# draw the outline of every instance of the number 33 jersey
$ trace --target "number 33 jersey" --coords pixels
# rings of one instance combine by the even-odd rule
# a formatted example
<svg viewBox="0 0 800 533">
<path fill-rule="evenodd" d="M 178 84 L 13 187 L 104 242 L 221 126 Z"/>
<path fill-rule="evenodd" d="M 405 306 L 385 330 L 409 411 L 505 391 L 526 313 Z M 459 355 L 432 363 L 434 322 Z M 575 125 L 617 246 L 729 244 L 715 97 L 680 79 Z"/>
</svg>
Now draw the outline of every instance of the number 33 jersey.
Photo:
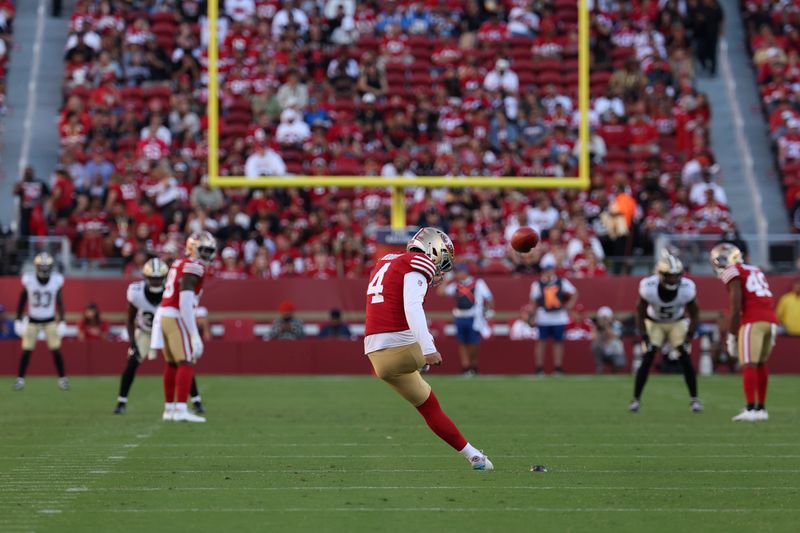
<svg viewBox="0 0 800 533">
<path fill-rule="evenodd" d="M 639 287 L 639 294 L 642 299 L 648 303 L 647 312 L 647 317 L 656 322 L 672 322 L 680 320 L 684 317 L 685 310 L 685 306 L 696 298 L 696 286 L 694 282 L 686 278 L 682 278 L 675 295 L 670 301 L 664 301 L 659 293 L 659 275 L 654 275 L 641 280 Z"/>
<path fill-rule="evenodd" d="M 138 281 L 130 284 L 127 290 L 127 299 L 130 304 L 137 308 L 137 312 L 135 322 L 137 328 L 145 332 L 150 333 L 152 329 L 153 319 L 157 308 L 157 304 L 153 304 L 150 300 L 148 300 L 145 293 L 146 281 Z"/>
<path fill-rule="evenodd" d="M 774 310 L 773 296 L 765 276 L 759 267 L 740 263 L 727 266 L 719 276 L 727 286 L 736 279 L 740 279 L 742 286 L 741 319 L 740 324 L 759 322 L 765 322 L 778 323 Z"/>
<path fill-rule="evenodd" d="M 63 275 L 57 272 L 52 272 L 46 283 L 41 283 L 34 273 L 27 273 L 22 276 L 22 284 L 27 292 L 28 298 L 28 316 L 31 321 L 36 322 L 47 322 L 55 320 L 55 307 L 58 293 L 64 284 L 64 280 Z"/>
</svg>

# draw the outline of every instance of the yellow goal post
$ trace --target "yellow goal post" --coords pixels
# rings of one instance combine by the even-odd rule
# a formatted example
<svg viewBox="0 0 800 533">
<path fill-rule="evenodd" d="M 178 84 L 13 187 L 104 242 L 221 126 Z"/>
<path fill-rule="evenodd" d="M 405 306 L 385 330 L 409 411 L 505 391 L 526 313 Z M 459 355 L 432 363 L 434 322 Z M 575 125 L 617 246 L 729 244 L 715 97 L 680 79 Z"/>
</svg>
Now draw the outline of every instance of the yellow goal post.
<svg viewBox="0 0 800 533">
<path fill-rule="evenodd" d="M 280 188 L 325 186 L 349 188 L 371 187 L 392 189 L 391 212 L 391 225 L 394 230 L 406 229 L 405 189 L 439 187 L 463 188 L 511 188 L 534 189 L 569 188 L 587 189 L 590 185 L 589 130 L 588 112 L 590 103 L 589 78 L 589 17 L 588 0 L 576 0 L 578 4 L 578 39 L 579 43 L 578 66 L 578 107 L 579 117 L 578 134 L 579 144 L 578 177 L 512 176 L 491 177 L 447 176 L 386 177 L 374 176 L 317 176 L 305 175 L 248 177 L 244 176 L 219 176 L 219 89 L 218 66 L 218 1 L 208 1 L 208 100 L 207 105 L 208 127 L 208 151 L 207 170 L 209 186 L 216 187 Z"/>
</svg>

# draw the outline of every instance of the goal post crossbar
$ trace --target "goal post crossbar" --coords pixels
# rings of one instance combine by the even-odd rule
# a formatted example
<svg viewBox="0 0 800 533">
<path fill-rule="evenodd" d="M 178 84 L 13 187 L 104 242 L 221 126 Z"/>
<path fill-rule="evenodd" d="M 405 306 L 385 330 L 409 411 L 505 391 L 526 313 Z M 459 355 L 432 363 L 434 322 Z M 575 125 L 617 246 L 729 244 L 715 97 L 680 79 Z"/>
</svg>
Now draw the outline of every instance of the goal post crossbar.
<svg viewBox="0 0 800 533">
<path fill-rule="evenodd" d="M 535 176 L 502 176 L 498 177 L 442 176 L 394 177 L 358 176 L 328 176 L 306 175 L 249 177 L 241 176 L 221 176 L 219 172 L 219 130 L 218 25 L 218 2 L 208 2 L 208 100 L 207 105 L 208 127 L 208 156 L 207 165 L 209 186 L 216 187 L 275 188 L 332 186 L 346 188 L 369 187 L 390 187 L 393 193 L 392 210 L 392 226 L 397 229 L 405 224 L 404 204 L 401 200 L 405 189 L 451 187 L 541 189 L 564 188 L 588 189 L 590 183 L 589 140 L 589 126 L 588 117 L 590 100 L 589 83 L 589 19 L 588 0 L 578 0 L 578 41 L 579 46 L 578 63 L 578 111 L 579 115 L 578 134 L 580 148 L 578 158 L 578 176 L 570 177 Z M 394 213 L 403 207 L 403 213 Z"/>
</svg>

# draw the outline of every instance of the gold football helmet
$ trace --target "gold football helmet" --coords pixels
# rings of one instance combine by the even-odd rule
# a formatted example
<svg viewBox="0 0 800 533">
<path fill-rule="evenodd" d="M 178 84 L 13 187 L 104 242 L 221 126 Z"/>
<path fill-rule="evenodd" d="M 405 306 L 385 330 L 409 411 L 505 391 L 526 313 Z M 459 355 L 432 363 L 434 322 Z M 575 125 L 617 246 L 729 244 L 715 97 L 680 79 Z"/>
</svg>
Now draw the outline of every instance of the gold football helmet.
<svg viewBox="0 0 800 533">
<path fill-rule="evenodd" d="M 54 258 L 47 252 L 41 252 L 35 256 L 33 262 L 37 276 L 41 278 L 46 278 L 50 276 L 54 265 Z"/>
<path fill-rule="evenodd" d="M 717 275 L 719 275 L 730 265 L 744 262 L 741 250 L 731 243 L 720 243 L 712 248 L 710 255 L 710 260 L 712 267 Z"/>
<path fill-rule="evenodd" d="M 186 242 L 186 247 L 185 252 L 187 256 L 206 262 L 210 262 L 215 256 L 217 248 L 217 244 L 215 238 L 207 231 L 200 231 L 190 235 Z"/>
<path fill-rule="evenodd" d="M 677 257 L 666 251 L 656 265 L 656 272 L 660 278 L 660 282 L 667 290 L 675 290 L 679 287 L 681 278 L 684 272 L 684 268 L 682 262 Z"/>
<path fill-rule="evenodd" d="M 157 258 L 152 258 L 147 261 L 142 269 L 143 276 L 146 278 L 148 291 L 156 293 L 163 291 L 166 277 L 169 269 L 163 261 Z"/>
<path fill-rule="evenodd" d="M 452 242 L 448 235 L 439 229 L 431 227 L 426 227 L 419 230 L 408 242 L 407 247 L 407 251 L 416 251 L 424 253 L 433 262 L 437 269 L 437 273 L 452 271 L 454 259 L 454 247 Z"/>
</svg>

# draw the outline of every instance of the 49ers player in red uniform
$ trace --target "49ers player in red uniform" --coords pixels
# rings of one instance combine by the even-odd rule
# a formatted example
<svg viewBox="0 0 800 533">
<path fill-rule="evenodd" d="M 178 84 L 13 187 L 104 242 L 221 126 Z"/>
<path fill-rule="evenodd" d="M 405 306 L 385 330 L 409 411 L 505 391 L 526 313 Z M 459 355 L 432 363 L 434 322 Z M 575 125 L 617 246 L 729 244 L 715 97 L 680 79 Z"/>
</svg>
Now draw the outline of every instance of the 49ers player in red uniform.
<svg viewBox="0 0 800 533">
<path fill-rule="evenodd" d="M 774 310 L 773 296 L 765 276 L 759 267 L 743 263 L 742 253 L 735 245 L 723 243 L 714 247 L 711 252 L 711 263 L 717 275 L 727 285 L 730 301 L 730 316 L 727 337 L 727 348 L 731 357 L 738 356 L 742 368 L 743 386 L 746 399 L 746 407 L 737 415 L 733 417 L 732 421 L 755 421 L 768 420 L 768 413 L 765 406 L 768 378 L 766 364 L 776 340 L 777 330 L 777 320 Z"/>
<path fill-rule="evenodd" d="M 195 311 L 206 273 L 207 264 L 214 258 L 216 251 L 216 241 L 209 232 L 203 231 L 191 235 L 187 240 L 185 257 L 176 260 L 171 265 L 167 276 L 162 300 L 156 313 L 154 332 L 151 347 L 162 347 L 166 363 L 163 376 L 165 397 L 165 408 L 162 419 L 168 421 L 205 422 L 205 418 L 194 414 L 188 411 L 187 404 L 192 382 L 194 361 L 202 355 L 204 347 L 197 326 Z"/>
<path fill-rule="evenodd" d="M 408 243 L 406 253 L 384 255 L 377 263 L 371 274 L 366 293 L 366 314 L 365 349 L 377 376 L 386 382 L 417 409 L 433 432 L 465 457 L 475 470 L 492 470 L 493 466 L 489 458 L 466 440 L 452 421 L 442 410 L 429 384 L 424 381 L 419 371 L 426 364 L 439 365 L 442 361 L 427 326 L 423 303 L 429 286 L 440 281 L 442 273 L 453 269 L 454 247 L 449 237 L 437 228 L 421 228 Z"/>
</svg>

